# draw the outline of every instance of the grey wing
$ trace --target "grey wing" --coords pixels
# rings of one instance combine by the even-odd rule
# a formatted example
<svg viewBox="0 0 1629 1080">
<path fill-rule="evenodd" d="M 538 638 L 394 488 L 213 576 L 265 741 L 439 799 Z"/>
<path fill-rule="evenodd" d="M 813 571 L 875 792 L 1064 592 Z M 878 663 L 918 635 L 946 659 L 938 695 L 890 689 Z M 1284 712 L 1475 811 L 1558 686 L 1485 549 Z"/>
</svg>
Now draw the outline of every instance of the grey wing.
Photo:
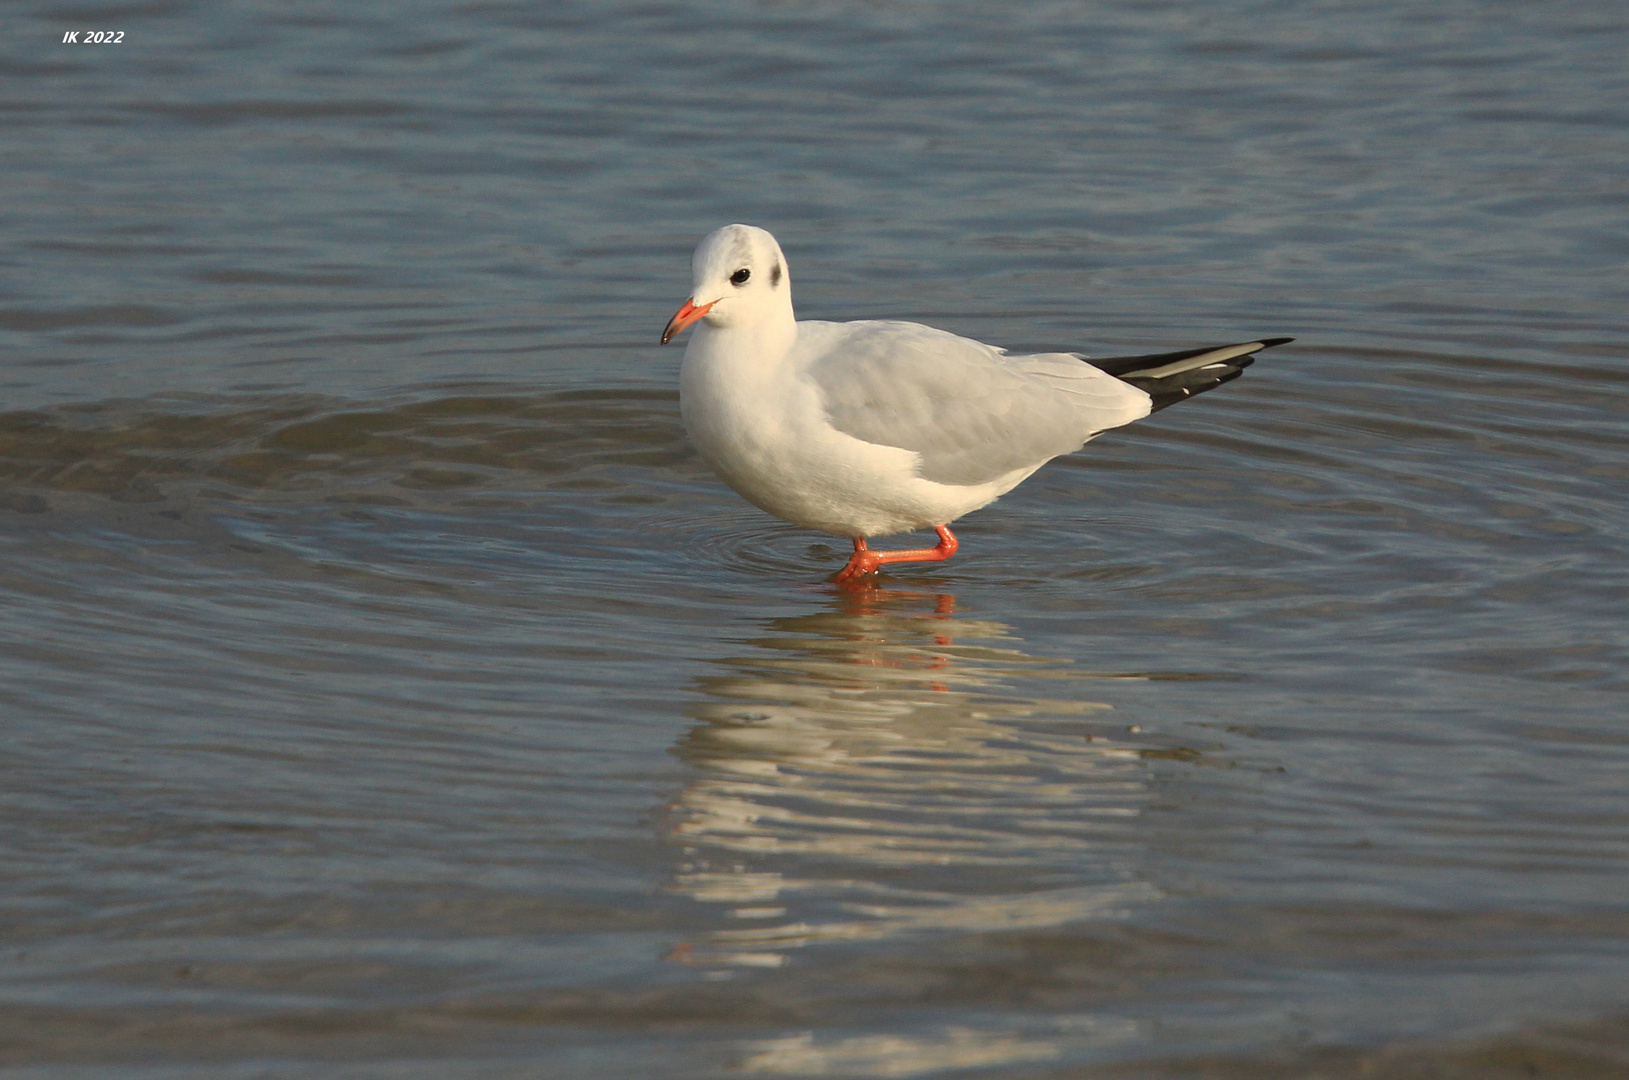
<svg viewBox="0 0 1629 1080">
<path fill-rule="evenodd" d="M 909 322 L 861 322 L 844 324 L 801 324 L 821 329 L 813 344 L 819 352 L 806 371 L 819 387 L 830 420 L 839 431 L 868 442 L 917 452 L 922 477 L 938 483 L 967 486 L 985 483 L 1077 449 L 1092 435 L 1148 414 L 1149 396 L 1069 355 L 1006 356 L 997 348 Z"/>
</svg>

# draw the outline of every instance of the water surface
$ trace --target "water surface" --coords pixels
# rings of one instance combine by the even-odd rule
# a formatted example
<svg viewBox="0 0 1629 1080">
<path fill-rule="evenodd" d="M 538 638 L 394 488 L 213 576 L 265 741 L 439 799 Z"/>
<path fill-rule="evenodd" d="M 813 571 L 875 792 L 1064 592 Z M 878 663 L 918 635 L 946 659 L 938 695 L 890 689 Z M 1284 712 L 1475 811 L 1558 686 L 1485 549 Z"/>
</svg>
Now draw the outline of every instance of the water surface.
<svg viewBox="0 0 1629 1080">
<path fill-rule="evenodd" d="M 1629 729 L 1625 161 L 1628 18 L 1610 4 L 1352 3 L 1299 5 L 850 3 L 281 5 L 26 5 L 11 12 L 0 65 L 5 254 L 0 257 L 0 730 L 2 734 L 0 1062 L 15 1077 L 998 1077 L 1603 1076 L 1629 1074 Z M 806 318 L 914 318 L 999 344 L 1105 353 L 1294 334 L 1235 384 L 1093 443 L 963 522 L 955 561 L 899 570 L 865 593 L 830 587 L 847 545 L 767 518 L 714 481 L 683 438 L 673 350 L 653 342 L 686 293 L 694 241 L 734 219 L 779 235 Z M 120 46 L 61 45 L 66 30 L 124 29 Z"/>
</svg>

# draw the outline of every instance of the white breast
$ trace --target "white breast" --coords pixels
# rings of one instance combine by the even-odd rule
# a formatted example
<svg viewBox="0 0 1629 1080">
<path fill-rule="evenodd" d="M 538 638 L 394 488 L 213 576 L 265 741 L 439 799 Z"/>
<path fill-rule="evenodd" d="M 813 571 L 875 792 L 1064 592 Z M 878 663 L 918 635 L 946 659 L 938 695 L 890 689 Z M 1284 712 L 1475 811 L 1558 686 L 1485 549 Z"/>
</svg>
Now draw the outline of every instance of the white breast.
<svg viewBox="0 0 1629 1080">
<path fill-rule="evenodd" d="M 764 342 L 699 326 L 687 349 L 680 380 L 682 417 L 694 445 L 722 480 L 755 505 L 794 524 L 846 536 L 879 536 L 946 523 L 993 500 L 1033 471 L 1031 467 L 977 487 L 955 487 L 921 479 L 917 454 L 909 450 L 865 442 L 835 430 L 826 414 L 817 385 L 793 367 L 791 342 Z"/>
</svg>

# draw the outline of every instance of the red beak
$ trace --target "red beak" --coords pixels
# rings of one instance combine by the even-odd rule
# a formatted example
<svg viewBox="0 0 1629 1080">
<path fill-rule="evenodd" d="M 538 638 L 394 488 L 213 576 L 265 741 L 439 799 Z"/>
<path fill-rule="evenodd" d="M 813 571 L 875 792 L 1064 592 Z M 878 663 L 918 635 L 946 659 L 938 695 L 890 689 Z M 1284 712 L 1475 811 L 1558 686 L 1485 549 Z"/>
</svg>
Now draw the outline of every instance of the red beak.
<svg viewBox="0 0 1629 1080">
<path fill-rule="evenodd" d="M 677 334 L 706 315 L 717 302 L 716 300 L 708 303 L 698 308 L 688 299 L 668 323 L 661 337 L 660 343 L 665 345 Z"/>
</svg>

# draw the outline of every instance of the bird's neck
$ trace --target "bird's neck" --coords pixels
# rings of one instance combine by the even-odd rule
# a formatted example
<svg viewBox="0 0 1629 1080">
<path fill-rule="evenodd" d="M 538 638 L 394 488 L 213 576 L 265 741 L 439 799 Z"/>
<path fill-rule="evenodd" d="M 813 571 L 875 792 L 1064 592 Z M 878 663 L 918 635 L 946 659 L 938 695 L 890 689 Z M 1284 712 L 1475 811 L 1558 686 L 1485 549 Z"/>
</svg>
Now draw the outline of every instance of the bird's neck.
<svg viewBox="0 0 1629 1080">
<path fill-rule="evenodd" d="M 788 306 L 751 323 L 716 328 L 704 322 L 696 328 L 687 356 L 692 352 L 715 362 L 736 362 L 748 364 L 759 370 L 778 367 L 788 356 L 797 337 L 797 322 Z"/>
</svg>

